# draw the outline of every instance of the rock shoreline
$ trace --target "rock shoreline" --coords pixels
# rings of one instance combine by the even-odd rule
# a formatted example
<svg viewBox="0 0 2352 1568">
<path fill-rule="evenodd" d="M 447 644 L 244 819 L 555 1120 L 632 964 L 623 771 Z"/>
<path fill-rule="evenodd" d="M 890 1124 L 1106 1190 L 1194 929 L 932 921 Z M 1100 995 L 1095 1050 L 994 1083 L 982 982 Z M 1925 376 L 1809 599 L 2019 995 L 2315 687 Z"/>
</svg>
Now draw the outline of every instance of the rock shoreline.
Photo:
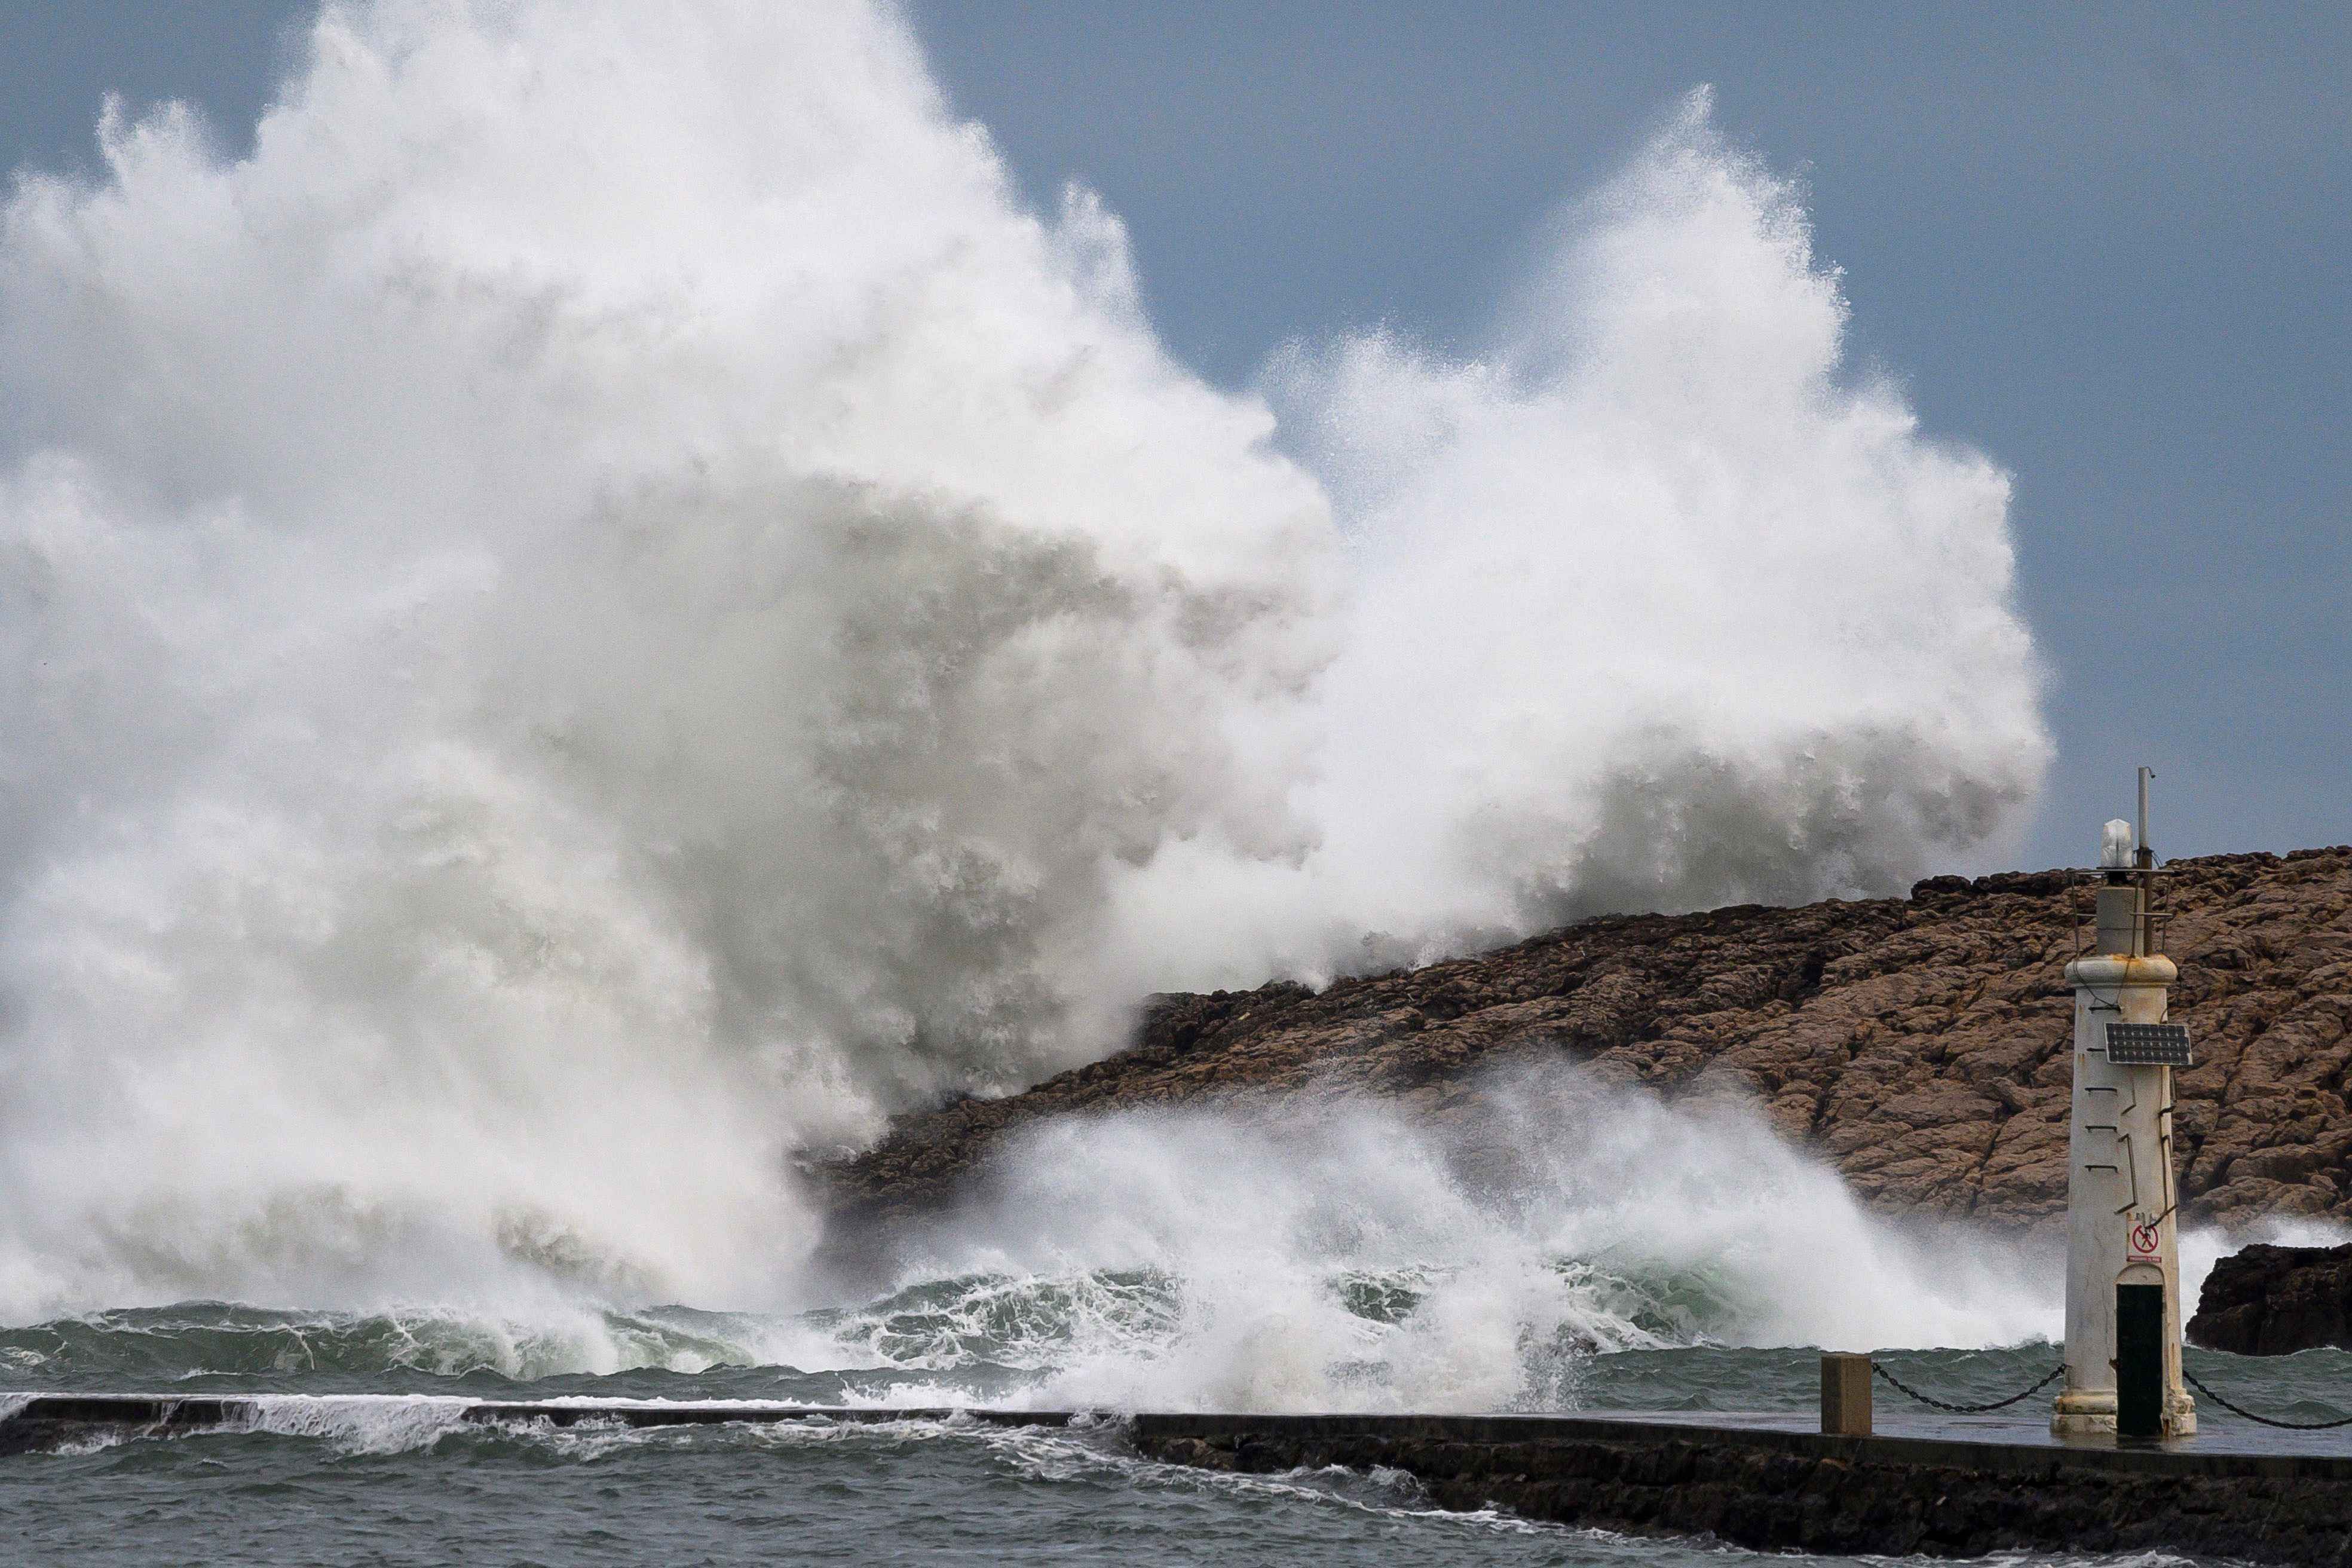
<svg viewBox="0 0 2352 1568">
<path fill-rule="evenodd" d="M 2185 1331 L 2189 1342 L 2201 1347 L 2249 1355 L 2274 1355 L 2323 1347 L 2352 1349 L 2352 1244 L 2333 1247 L 2294 1247 L 2255 1244 L 2220 1260 L 2203 1286 L 2197 1311 Z"/>
<path fill-rule="evenodd" d="M 2074 882 L 2056 871 L 1921 881 L 1907 898 L 1595 919 L 1474 957 L 1337 983 L 1318 993 L 1295 984 L 1151 1000 L 1127 1050 L 1003 1099 L 971 1100 L 897 1121 L 875 1147 L 820 1170 L 838 1236 L 884 1227 L 946 1205 L 1008 1134 L 1042 1117 L 1197 1104 L 1255 1092 L 1302 1102 L 1358 1092 L 1387 1097 L 1438 1122 L 1475 1112 L 1475 1081 L 1488 1069 L 1531 1061 L 1570 1061 L 1601 1081 L 1679 1099 L 1736 1096 L 1756 1104 L 1785 1137 L 1831 1163 L 1864 1204 L 1887 1214 L 1974 1219 L 2022 1229 L 2053 1223 L 2063 1210 L 2071 1004 L 2061 973 L 2074 950 Z M 2164 896 L 2180 977 L 2172 1009 L 2197 1040 L 2197 1066 L 2179 1075 L 2183 1215 L 2189 1222 L 2240 1226 L 2275 1215 L 2352 1219 L 2352 847 L 2219 857 L 2170 862 Z"/>
</svg>

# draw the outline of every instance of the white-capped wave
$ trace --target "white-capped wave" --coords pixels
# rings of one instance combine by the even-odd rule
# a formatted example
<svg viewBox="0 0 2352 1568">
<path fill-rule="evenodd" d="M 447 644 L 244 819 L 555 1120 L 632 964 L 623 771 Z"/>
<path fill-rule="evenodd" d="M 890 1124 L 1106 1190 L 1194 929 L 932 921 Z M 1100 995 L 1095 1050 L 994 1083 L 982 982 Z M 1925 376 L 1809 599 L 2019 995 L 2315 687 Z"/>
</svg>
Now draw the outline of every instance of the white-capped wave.
<svg viewBox="0 0 2352 1568">
<path fill-rule="evenodd" d="M 254 1413 L 247 1429 L 279 1436 L 324 1439 L 351 1453 L 392 1453 L 426 1447 L 465 1426 L 464 1412 L 471 1400 L 423 1395 L 257 1395 L 248 1401 Z"/>
<path fill-rule="evenodd" d="M 1362 1099 L 1059 1121 L 1038 1125 L 994 1163 L 972 1206 L 926 1239 L 907 1266 L 910 1280 L 962 1275 L 965 1293 L 942 1318 L 972 1326 L 979 1303 L 1015 1293 L 1060 1304 L 1034 1319 L 1046 1342 L 1008 1348 L 976 1331 L 963 1349 L 1051 1367 L 1024 1401 L 1131 1409 L 1554 1409 L 1576 1407 L 1593 1352 L 1696 1345 L 1878 1347 L 2007 1345 L 2056 1335 L 2063 1275 L 2051 1248 L 1952 1224 L 1905 1229 L 1866 1214 L 1832 1171 L 1787 1147 L 1749 1108 L 1732 1102 L 1675 1109 L 1557 1070 L 1488 1084 L 1448 1127 Z"/>
</svg>

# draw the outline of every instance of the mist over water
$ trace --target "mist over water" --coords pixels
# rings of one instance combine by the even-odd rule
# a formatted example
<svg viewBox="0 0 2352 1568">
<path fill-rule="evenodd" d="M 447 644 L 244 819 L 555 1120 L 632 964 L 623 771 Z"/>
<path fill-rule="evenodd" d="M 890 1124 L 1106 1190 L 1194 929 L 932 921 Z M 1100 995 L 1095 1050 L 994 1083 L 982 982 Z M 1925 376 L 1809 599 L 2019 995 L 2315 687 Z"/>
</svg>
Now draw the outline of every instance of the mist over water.
<svg viewBox="0 0 2352 1568">
<path fill-rule="evenodd" d="M 1833 1173 L 1791 1152 L 1742 1103 L 1674 1108 L 1559 1070 L 1497 1078 L 1467 1095 L 1435 1126 L 1376 1100 L 1354 1099 L 1057 1121 L 1038 1126 L 998 1158 L 970 1205 L 901 1264 L 906 1281 L 961 1278 L 1095 1292 L 1066 1343 L 1053 1346 L 1045 1398 L 1107 1408 L 1495 1410 L 1565 1408 L 1585 1404 L 1593 1352 L 1800 1345 L 2003 1347 L 2054 1336 L 2063 1276 L 2049 1241 L 2001 1241 L 1951 1225 L 1902 1232 L 1865 1215 Z"/>
<path fill-rule="evenodd" d="M 1845 306 L 1791 186 L 1725 142 L 1696 96 L 1615 182 L 1560 213 L 1532 273 L 1467 359 L 1380 332 L 1278 351 L 1254 391 L 1209 387 L 1157 342 L 1118 218 L 1082 188 L 1032 212 L 982 129 L 956 120 L 893 12 L 852 5 L 331 8 L 243 162 L 220 159 L 185 110 L 107 114 L 98 182 L 19 174 L 0 230 L 0 1317 L 213 1298 L 370 1311 L 424 1301 L 557 1326 L 649 1302 L 798 1307 L 815 1222 L 790 1176 L 794 1153 L 852 1145 L 894 1110 L 957 1092 L 1001 1093 L 1113 1049 L 1143 993 L 1424 957 L 1593 910 L 1885 890 L 2002 835 L 2047 759 L 2030 637 L 2011 605 L 2006 478 L 1983 457 L 1923 437 L 1896 387 L 1844 363 Z M 1034 1164 L 1156 1191 L 1153 1168 L 1252 1170 L 1200 1220 L 1217 1247 L 1150 1243 L 1115 1205 L 1037 1226 L 1019 1205 L 940 1262 L 1162 1280 L 1182 1274 L 1166 1397 L 1504 1398 L 1596 1322 L 1560 1262 L 1658 1225 L 1669 1275 L 1738 1238 L 1566 1199 L 1507 1222 L 1444 1197 L 1427 1153 L 1366 1190 L 1368 1237 L 1272 1274 L 1291 1320 L 1236 1317 L 1208 1268 L 1243 1269 L 1244 1237 L 1328 1208 L 1370 1112 L 1305 1140 L 1203 1121 L 1064 1130 Z M 1358 1374 L 1276 1364 L 1283 1320 L 1344 1332 L 1314 1282 L 1336 1258 L 1422 1302 Z M 1960 1293 L 1920 1330 L 1974 1343 L 2027 1332 L 2036 1310 Z M 1732 1284 L 1748 1335 L 1819 1331 L 1763 1264 Z M 1139 1397 L 1131 1368 L 1077 1356 L 1058 1387 Z M 1469 1234 L 1517 1258 L 1482 1296 L 1455 1286 Z M 1754 1144 L 1833 1226 L 1867 1228 L 1797 1163 Z M 1620 1108 L 1666 1168 L 1705 1151 Z M 664 1364 L 653 1352 L 588 1349 L 548 1365 Z"/>
<path fill-rule="evenodd" d="M 361 1314 L 184 1303 L 0 1331 L 0 1377 L 43 1384 L 125 1374 L 247 1392 L 503 1395 L 519 1381 L 539 1393 L 781 1399 L 817 1405 L 1006 1405 L 1035 1408 L 1549 1410 L 1606 1404 L 1629 1377 L 1650 1403 L 1713 1405 L 1811 1384 L 1803 1346 L 2024 1348 L 1999 1363 L 2045 1357 L 2061 1313 L 2055 1238 L 2000 1240 L 1952 1225 L 1899 1230 L 1864 1215 L 1833 1173 L 1790 1152 L 1738 1102 L 1674 1109 L 1559 1071 L 1490 1080 L 1437 1125 L 1409 1118 L 1392 1104 L 1356 1098 L 1074 1119 L 1040 1125 L 994 1156 L 958 1211 L 904 1238 L 888 1273 L 826 1291 L 839 1304 L 797 1312 L 736 1312 L 518 1300 L 493 1310 L 412 1306 Z"/>
</svg>

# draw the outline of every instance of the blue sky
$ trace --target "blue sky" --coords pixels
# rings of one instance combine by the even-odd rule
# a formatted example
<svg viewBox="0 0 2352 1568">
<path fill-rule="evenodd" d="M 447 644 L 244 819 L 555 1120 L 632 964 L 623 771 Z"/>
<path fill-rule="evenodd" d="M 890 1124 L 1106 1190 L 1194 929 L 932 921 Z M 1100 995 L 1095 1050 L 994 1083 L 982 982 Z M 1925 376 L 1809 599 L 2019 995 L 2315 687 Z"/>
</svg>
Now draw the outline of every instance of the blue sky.
<svg viewBox="0 0 2352 1568">
<path fill-rule="evenodd" d="M 2049 715 L 2061 755 L 2020 864 L 2079 862 L 2095 849 L 2097 821 L 2128 807 L 2133 763 L 2158 767 L 2158 847 L 2169 856 L 2352 840 L 2352 31 L 2336 6 L 1699 6 L 1007 4 L 918 5 L 911 13 L 958 107 L 990 124 L 1024 182 L 1042 201 L 1072 177 L 1096 187 L 1128 222 L 1155 320 L 1174 352 L 1217 382 L 1243 385 L 1275 344 L 1380 321 L 1437 344 L 1475 344 L 1548 212 L 1615 167 L 1688 88 L 1712 82 L 1725 131 L 1809 185 L 1820 254 L 1843 268 L 1863 358 L 1903 379 L 1928 431 L 1984 448 L 2016 475 L 2021 601 L 2052 669 Z M 100 96 L 192 100 L 237 148 L 294 47 L 307 6 L 276 4 L 0 4 L 0 161 L 87 167 Z"/>
</svg>

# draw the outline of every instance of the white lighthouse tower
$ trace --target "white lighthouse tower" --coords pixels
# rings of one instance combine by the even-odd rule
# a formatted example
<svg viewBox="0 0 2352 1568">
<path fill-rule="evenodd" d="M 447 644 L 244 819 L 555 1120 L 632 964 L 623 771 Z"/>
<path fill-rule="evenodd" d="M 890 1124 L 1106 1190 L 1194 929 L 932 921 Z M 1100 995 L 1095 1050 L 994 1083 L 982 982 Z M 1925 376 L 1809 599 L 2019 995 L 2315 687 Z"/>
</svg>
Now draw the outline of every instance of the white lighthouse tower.
<svg viewBox="0 0 2352 1568">
<path fill-rule="evenodd" d="M 2158 873 L 2147 833 L 2148 769 L 2139 770 L 2139 829 L 2119 819 L 2106 823 L 2096 889 L 2095 938 L 2065 970 L 2075 998 L 2070 1131 L 2064 1385 L 2054 1403 L 2051 1429 L 2062 1437 L 2109 1434 L 2144 1437 L 2188 1436 L 2196 1430 L 2195 1406 L 2182 1387 L 2173 1132 L 2173 1068 L 2189 1066 L 2188 1032 L 2166 1020 L 2175 964 L 2158 952 L 2160 920 L 2150 908 Z"/>
</svg>

